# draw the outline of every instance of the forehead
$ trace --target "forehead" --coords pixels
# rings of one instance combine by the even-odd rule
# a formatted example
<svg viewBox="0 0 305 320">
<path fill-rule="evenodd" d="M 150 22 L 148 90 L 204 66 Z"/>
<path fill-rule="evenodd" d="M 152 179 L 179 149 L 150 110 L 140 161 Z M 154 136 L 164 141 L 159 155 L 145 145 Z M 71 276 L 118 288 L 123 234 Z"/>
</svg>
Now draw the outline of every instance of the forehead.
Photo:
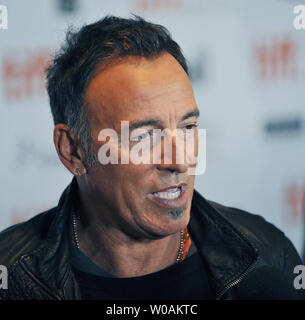
<svg viewBox="0 0 305 320">
<path fill-rule="evenodd" d="M 129 57 L 120 62 L 113 65 L 95 76 L 90 82 L 86 92 L 85 98 L 88 108 L 89 120 L 93 126 L 111 127 L 115 128 L 120 121 L 127 120 L 131 121 L 140 119 L 149 116 L 162 118 L 174 117 L 178 118 L 186 113 L 187 111 L 194 110 L 196 106 L 190 81 L 186 73 L 174 57 L 166 53 L 156 58 L 150 59 L 135 57 Z"/>
</svg>

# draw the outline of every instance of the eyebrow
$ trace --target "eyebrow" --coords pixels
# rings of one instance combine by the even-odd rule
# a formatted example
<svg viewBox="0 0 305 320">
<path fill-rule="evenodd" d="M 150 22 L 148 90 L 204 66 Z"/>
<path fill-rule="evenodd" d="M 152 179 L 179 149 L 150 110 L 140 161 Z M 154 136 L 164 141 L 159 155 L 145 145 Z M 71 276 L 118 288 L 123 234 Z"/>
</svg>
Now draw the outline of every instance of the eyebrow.
<svg viewBox="0 0 305 320">
<path fill-rule="evenodd" d="M 161 122 L 159 120 L 151 119 L 150 120 L 136 121 L 132 123 L 129 127 L 130 132 L 131 131 L 138 128 L 146 126 L 157 126 L 161 124 Z"/>
<path fill-rule="evenodd" d="M 182 121 L 184 121 L 185 120 L 193 117 L 198 118 L 200 116 L 200 112 L 199 109 L 196 109 L 196 110 L 188 112 L 186 115 L 185 114 L 181 120 Z"/>
<path fill-rule="evenodd" d="M 161 121 L 156 119 L 151 119 L 147 120 L 142 120 L 133 122 L 129 127 L 130 132 L 131 131 L 138 128 L 146 126 L 156 126 L 161 125 Z M 200 112 L 197 108 L 196 110 L 192 111 L 189 112 L 184 115 L 180 121 L 183 121 L 193 117 L 197 118 L 200 116 Z"/>
</svg>

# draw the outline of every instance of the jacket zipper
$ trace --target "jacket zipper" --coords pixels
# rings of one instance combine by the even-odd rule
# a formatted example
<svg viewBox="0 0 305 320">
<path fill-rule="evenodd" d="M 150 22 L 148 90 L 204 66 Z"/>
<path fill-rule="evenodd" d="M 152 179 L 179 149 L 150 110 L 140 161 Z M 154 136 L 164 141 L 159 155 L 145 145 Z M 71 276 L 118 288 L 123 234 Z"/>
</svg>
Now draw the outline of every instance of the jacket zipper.
<svg viewBox="0 0 305 320">
<path fill-rule="evenodd" d="M 221 297 L 231 288 L 236 285 L 248 274 L 254 269 L 256 263 L 256 259 L 246 270 L 245 272 L 240 275 L 237 279 L 230 283 L 225 286 L 218 295 L 217 294 L 216 300 L 220 300 Z"/>
</svg>

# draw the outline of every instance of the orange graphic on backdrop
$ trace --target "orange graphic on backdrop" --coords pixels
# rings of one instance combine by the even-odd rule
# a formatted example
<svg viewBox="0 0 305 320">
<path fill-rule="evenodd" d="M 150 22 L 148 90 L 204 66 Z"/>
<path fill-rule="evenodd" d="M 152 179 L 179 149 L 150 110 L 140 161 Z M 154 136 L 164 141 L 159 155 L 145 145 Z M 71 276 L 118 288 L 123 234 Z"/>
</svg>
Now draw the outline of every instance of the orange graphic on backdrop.
<svg viewBox="0 0 305 320">
<path fill-rule="evenodd" d="M 269 79 L 288 78 L 296 78 L 296 44 L 292 39 L 287 37 L 287 38 L 280 40 L 275 40 L 270 43 L 262 43 L 255 48 L 255 55 L 258 66 L 260 78 L 263 80 Z"/>
<path fill-rule="evenodd" d="M 139 6 L 142 11 L 149 11 L 160 10 L 165 9 L 163 10 L 170 9 L 181 9 L 183 6 L 183 0 L 138 0 L 139 2 Z"/>
<path fill-rule="evenodd" d="M 284 195 L 285 193 L 285 199 L 284 197 L 286 211 L 285 209 L 285 213 L 287 219 L 293 222 L 294 222 L 298 221 L 305 213 L 305 181 L 303 185 L 301 185 L 294 183 L 290 184 L 285 190 Z"/>
<path fill-rule="evenodd" d="M 45 92 L 45 70 L 50 59 L 50 51 L 43 49 L 34 52 L 32 51 L 7 55 L 4 57 L 2 62 L 3 66 L 2 71 L 4 96 L 7 101 L 18 101 L 30 98 L 37 95 L 43 95 Z"/>
</svg>

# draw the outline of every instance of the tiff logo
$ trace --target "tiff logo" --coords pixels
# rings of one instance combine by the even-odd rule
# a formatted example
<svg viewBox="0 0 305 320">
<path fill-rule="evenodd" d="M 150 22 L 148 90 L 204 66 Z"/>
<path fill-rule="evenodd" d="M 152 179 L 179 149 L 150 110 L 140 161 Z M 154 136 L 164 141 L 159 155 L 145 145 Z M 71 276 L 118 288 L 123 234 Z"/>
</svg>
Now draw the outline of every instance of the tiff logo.
<svg viewBox="0 0 305 320">
<path fill-rule="evenodd" d="M 297 46 L 294 40 L 290 37 L 286 37 L 282 39 L 275 39 L 271 42 L 263 42 L 257 45 L 254 49 L 256 63 L 258 68 L 259 75 L 262 80 L 274 80 L 284 78 L 289 78 L 294 80 L 296 78 L 297 68 L 296 55 L 297 57 Z"/>
<path fill-rule="evenodd" d="M 298 5 L 294 7 L 293 11 L 296 16 L 293 22 L 293 24 L 294 28 L 298 30 L 305 29 L 305 5 Z"/>
<path fill-rule="evenodd" d="M 0 265 L 0 289 L 7 289 L 8 287 L 8 272 L 6 266 L 2 265 Z"/>
<path fill-rule="evenodd" d="M 22 101 L 39 95 L 40 96 L 45 94 L 44 72 L 49 60 L 50 54 L 48 49 L 38 48 L 29 51 L 17 52 L 11 52 L 3 56 L 2 63 L 2 67 L 0 64 L 0 69 L 2 68 L 3 91 L 5 99 L 11 102 Z"/>
<path fill-rule="evenodd" d="M 8 11 L 6 6 L 4 5 L 0 5 L 0 30 L 3 29 L 8 29 Z"/>
</svg>

